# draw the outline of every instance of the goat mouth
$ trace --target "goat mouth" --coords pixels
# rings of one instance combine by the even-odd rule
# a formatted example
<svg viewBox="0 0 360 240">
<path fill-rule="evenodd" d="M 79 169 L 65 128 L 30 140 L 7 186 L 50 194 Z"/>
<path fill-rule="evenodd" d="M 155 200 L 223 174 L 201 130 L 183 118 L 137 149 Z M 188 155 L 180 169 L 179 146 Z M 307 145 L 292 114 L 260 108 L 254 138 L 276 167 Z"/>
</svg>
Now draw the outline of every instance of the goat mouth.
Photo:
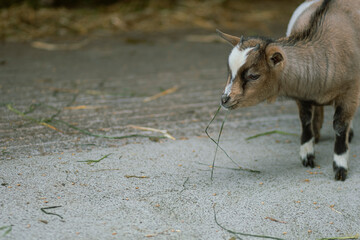
<svg viewBox="0 0 360 240">
<path fill-rule="evenodd" d="M 237 102 L 234 103 L 230 105 L 222 104 L 220 105 L 226 110 L 232 110 L 236 108 Z"/>
</svg>

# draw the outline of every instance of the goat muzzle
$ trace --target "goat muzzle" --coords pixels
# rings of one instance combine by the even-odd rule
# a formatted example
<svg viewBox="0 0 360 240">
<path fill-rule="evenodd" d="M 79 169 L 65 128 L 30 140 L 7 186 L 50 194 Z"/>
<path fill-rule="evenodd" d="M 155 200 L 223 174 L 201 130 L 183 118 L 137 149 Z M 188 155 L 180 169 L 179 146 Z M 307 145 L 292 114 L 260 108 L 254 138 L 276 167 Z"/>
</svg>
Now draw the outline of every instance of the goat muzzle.
<svg viewBox="0 0 360 240">
<path fill-rule="evenodd" d="M 224 93 L 221 97 L 221 103 L 225 108 L 226 106 L 225 107 L 226 103 L 228 103 L 230 99 L 230 96 L 229 96 L 225 94 Z"/>
</svg>

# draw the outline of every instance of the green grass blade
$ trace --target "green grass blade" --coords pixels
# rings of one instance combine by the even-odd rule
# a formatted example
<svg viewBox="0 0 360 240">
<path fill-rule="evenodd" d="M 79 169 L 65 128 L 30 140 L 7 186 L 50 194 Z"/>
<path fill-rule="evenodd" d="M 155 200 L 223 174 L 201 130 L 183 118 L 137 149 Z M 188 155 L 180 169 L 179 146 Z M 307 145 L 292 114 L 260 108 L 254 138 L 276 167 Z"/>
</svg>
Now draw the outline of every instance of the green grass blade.
<svg viewBox="0 0 360 240">
<path fill-rule="evenodd" d="M 241 168 L 241 166 L 232 159 L 227 153 L 216 141 L 216 140 L 213 139 L 208 132 L 208 129 L 218 114 L 221 108 L 221 107 L 220 105 L 216 112 L 214 116 L 209 123 L 205 129 L 205 132 L 208 138 L 214 142 L 217 146 L 217 147 L 221 149 L 228 158 L 229 159 L 238 167 Z"/>
<path fill-rule="evenodd" d="M 41 211 L 46 214 L 50 215 L 54 215 L 60 217 L 62 219 L 64 218 L 60 215 L 55 213 L 52 213 L 45 210 L 50 209 L 52 209 L 61 207 L 63 206 L 53 206 L 49 207 L 41 208 Z"/>
<path fill-rule="evenodd" d="M 214 215 L 214 219 L 216 224 L 222 229 L 230 233 L 235 235 L 239 235 L 243 236 L 259 238 L 266 239 L 282 240 L 286 240 L 285 239 L 274 237 L 263 235 L 257 235 L 245 233 L 239 232 L 234 231 L 226 228 L 220 224 L 217 220 L 215 208 L 215 203 L 213 207 Z M 240 236 L 239 238 L 241 239 Z"/>
<path fill-rule="evenodd" d="M 228 111 L 224 118 L 221 125 L 218 138 L 217 140 L 217 144 L 215 152 L 213 161 L 211 171 L 211 180 L 213 180 L 213 176 L 214 168 L 217 152 L 219 147 L 220 139 L 224 125 L 228 114 Z"/>
<path fill-rule="evenodd" d="M 353 236 L 343 237 L 338 237 L 326 238 L 316 239 L 319 240 L 336 240 L 351 239 L 359 239 L 359 234 L 357 234 Z"/>
<path fill-rule="evenodd" d="M 76 161 L 79 162 L 86 162 L 88 164 L 97 163 L 108 157 L 108 156 L 112 154 L 111 152 L 110 154 L 108 154 L 97 160 L 90 160 Z"/>
</svg>

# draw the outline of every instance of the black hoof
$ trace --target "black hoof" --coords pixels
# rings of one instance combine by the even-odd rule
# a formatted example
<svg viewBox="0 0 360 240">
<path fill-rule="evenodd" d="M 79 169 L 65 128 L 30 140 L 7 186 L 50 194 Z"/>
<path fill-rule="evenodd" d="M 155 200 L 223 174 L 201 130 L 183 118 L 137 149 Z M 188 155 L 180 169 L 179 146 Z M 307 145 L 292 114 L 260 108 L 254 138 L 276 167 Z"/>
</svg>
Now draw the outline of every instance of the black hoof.
<svg viewBox="0 0 360 240">
<path fill-rule="evenodd" d="M 353 129 L 350 129 L 348 137 L 348 142 L 350 143 L 352 140 L 354 136 L 354 132 Z"/>
<path fill-rule="evenodd" d="M 308 166 L 312 168 L 316 167 L 315 166 L 315 163 L 314 162 L 315 156 L 313 155 L 306 155 L 308 156 L 304 159 L 302 159 L 302 163 L 304 167 L 308 167 Z"/>
<path fill-rule="evenodd" d="M 345 181 L 347 176 L 347 169 L 346 169 L 342 167 L 339 167 L 335 164 L 337 163 L 333 163 L 333 167 L 335 174 L 335 180 L 340 181 Z"/>
</svg>

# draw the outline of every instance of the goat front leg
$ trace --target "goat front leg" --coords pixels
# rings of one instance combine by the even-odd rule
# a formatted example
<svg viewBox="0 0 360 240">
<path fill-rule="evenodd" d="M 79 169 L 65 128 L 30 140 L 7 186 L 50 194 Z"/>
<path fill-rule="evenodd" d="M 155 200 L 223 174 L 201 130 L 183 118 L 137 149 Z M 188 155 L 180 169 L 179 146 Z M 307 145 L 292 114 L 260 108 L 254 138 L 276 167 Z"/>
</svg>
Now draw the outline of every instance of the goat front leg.
<svg viewBox="0 0 360 240">
<path fill-rule="evenodd" d="M 315 157 L 314 150 L 314 138 L 312 130 L 312 123 L 313 113 L 314 109 L 311 103 L 304 101 L 297 101 L 297 103 L 299 111 L 299 115 L 301 123 L 302 129 L 301 139 L 300 156 L 300 161 L 301 159 L 303 165 L 306 167 L 311 166 L 309 167 L 314 168 L 315 164 L 314 161 Z"/>
<path fill-rule="evenodd" d="M 349 152 L 349 148 L 348 144 L 350 139 L 350 130 L 351 120 L 353 116 L 353 112 L 346 111 L 344 107 L 340 105 L 338 105 L 335 110 L 334 118 L 333 123 L 333 127 L 336 135 L 335 137 L 334 156 L 333 167 L 335 174 L 335 179 L 338 180 L 345 181 L 346 177 L 347 177 L 348 167 Z"/>
</svg>

